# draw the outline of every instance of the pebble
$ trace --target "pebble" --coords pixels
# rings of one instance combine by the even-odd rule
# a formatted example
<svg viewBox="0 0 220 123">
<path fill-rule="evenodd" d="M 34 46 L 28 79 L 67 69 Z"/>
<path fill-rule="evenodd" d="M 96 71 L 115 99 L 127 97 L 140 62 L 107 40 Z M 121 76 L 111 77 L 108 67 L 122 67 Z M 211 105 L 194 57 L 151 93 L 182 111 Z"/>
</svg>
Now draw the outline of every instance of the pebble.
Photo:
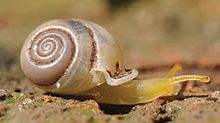
<svg viewBox="0 0 220 123">
<path fill-rule="evenodd" d="M 49 95 L 47 95 L 43 97 L 44 102 L 47 103 L 52 102 L 52 97 Z"/>
</svg>

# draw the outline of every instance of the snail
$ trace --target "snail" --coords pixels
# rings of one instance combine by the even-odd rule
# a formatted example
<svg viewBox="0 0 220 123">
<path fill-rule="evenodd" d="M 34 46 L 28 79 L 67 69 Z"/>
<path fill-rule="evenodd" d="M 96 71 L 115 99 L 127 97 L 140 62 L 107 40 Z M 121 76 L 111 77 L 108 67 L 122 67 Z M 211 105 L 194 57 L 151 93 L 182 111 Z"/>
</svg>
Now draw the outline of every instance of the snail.
<svg viewBox="0 0 220 123">
<path fill-rule="evenodd" d="M 116 104 L 126 104 L 124 105 L 132 104 L 147 103 L 165 95 L 172 95 L 176 94 L 173 84 L 189 80 L 197 80 L 203 82 L 207 82 L 211 79 L 207 76 L 197 75 L 187 75 L 175 76 L 175 73 L 181 69 L 181 65 L 175 65 L 165 77 L 155 78 L 144 80 L 139 80 L 135 79 L 138 75 L 138 71 L 135 69 L 126 69 L 123 62 L 120 48 L 109 33 L 104 28 L 99 25 L 89 21 L 81 19 L 71 19 L 69 20 L 54 20 L 46 22 L 35 29 L 27 38 L 22 48 L 20 58 L 20 62 L 22 70 L 27 77 L 38 87 L 44 90 L 44 91 L 56 94 L 73 95 L 92 95 L 99 103 Z"/>
</svg>

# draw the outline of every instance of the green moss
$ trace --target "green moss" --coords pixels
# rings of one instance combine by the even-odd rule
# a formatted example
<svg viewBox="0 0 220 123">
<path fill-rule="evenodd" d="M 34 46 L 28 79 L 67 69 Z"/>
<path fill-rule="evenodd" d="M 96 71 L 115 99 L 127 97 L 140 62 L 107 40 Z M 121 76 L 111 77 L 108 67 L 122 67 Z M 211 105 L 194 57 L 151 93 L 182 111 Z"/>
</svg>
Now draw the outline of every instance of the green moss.
<svg viewBox="0 0 220 123">
<path fill-rule="evenodd" d="M 181 111 L 179 108 L 175 113 L 171 114 L 171 116 L 170 116 L 172 121 L 175 121 Z"/>
<path fill-rule="evenodd" d="M 67 101 L 66 103 L 66 100 L 63 99 L 59 100 L 56 102 L 62 105 L 66 105 Z"/>
<path fill-rule="evenodd" d="M 16 99 L 12 97 L 13 98 L 8 98 L 8 99 L 4 101 L 7 103 L 16 103 L 17 100 Z"/>
<path fill-rule="evenodd" d="M 91 122 L 92 123 L 98 123 L 101 122 L 97 119 L 93 118 Z"/>
<path fill-rule="evenodd" d="M 20 94 L 17 94 L 13 95 L 13 97 L 11 97 L 5 100 L 4 102 L 9 103 L 15 103 L 24 101 L 26 98 L 26 97 Z"/>
<path fill-rule="evenodd" d="M 82 114 L 86 115 L 87 116 L 92 116 L 94 111 L 93 110 L 92 108 L 88 109 L 87 109 L 82 112 Z"/>
</svg>

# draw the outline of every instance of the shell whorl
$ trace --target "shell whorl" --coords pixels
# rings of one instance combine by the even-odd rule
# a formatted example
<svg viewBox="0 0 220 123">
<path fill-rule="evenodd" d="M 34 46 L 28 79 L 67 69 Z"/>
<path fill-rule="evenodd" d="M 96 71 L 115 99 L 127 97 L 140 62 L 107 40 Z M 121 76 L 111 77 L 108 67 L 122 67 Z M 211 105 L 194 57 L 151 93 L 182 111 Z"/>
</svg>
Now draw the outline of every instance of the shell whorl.
<svg viewBox="0 0 220 123">
<path fill-rule="evenodd" d="M 22 52 L 26 52 L 24 57 L 22 58 L 27 60 L 21 61 L 21 68 L 22 66 L 24 73 L 33 81 L 38 83 L 35 84 L 41 85 L 45 85 L 45 86 L 54 84 L 60 78 L 64 75 L 66 70 L 71 63 L 73 59 L 75 52 L 75 48 L 74 39 L 71 33 L 65 27 L 53 26 L 46 26 L 39 30 L 39 29 L 36 30 L 27 38 L 26 43 L 23 47 Z"/>
<path fill-rule="evenodd" d="M 22 48 L 20 57 L 21 67 L 25 75 L 40 88 L 44 89 L 45 91 L 50 92 L 62 94 L 76 94 L 84 92 L 103 83 L 107 82 L 110 85 L 114 86 L 125 83 L 135 78 L 138 74 L 136 70 L 126 70 L 123 63 L 120 48 L 114 40 L 109 32 L 99 25 L 89 21 L 78 19 L 72 19 L 70 20 L 55 20 L 49 21 L 41 25 L 34 30 L 27 38 Z"/>
</svg>

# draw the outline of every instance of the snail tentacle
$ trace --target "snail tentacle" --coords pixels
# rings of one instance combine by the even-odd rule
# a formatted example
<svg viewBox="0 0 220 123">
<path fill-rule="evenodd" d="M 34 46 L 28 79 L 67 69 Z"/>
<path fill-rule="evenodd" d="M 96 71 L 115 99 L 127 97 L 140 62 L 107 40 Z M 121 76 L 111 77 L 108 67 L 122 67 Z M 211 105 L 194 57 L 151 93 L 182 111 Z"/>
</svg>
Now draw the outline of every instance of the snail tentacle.
<svg viewBox="0 0 220 123">
<path fill-rule="evenodd" d="M 177 72 L 182 70 L 182 66 L 179 64 L 175 64 L 172 68 L 168 73 L 166 76 L 168 77 L 172 77 L 175 76 L 175 75 Z"/>
</svg>

